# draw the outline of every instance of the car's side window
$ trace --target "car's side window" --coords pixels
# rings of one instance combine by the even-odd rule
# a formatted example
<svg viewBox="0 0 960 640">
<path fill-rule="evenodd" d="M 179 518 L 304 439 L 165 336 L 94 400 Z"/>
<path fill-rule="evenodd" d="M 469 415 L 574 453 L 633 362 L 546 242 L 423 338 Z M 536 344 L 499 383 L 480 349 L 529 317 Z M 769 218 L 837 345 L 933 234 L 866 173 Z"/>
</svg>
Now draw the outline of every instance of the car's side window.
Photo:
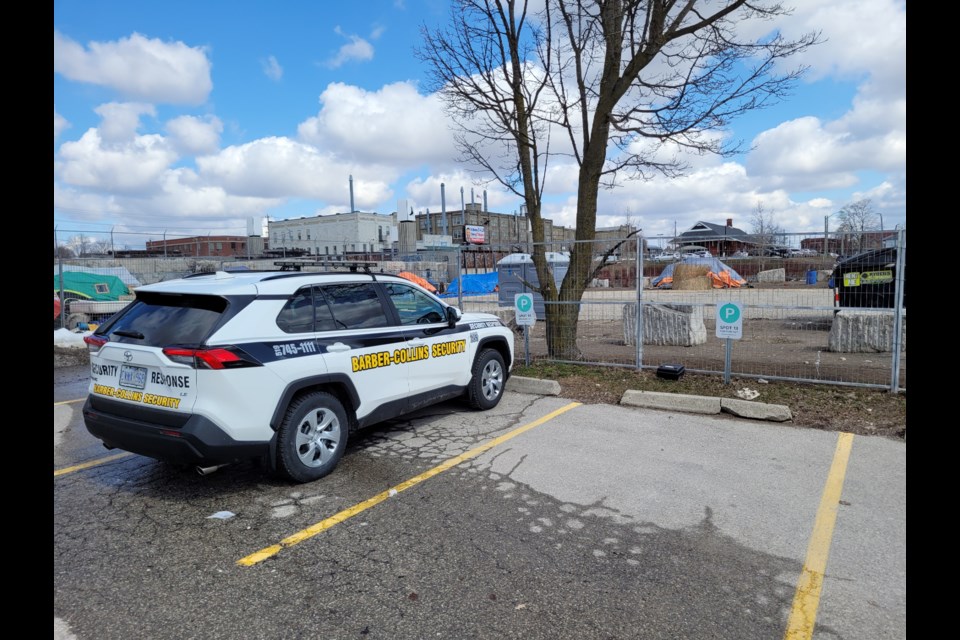
<svg viewBox="0 0 960 640">
<path fill-rule="evenodd" d="M 315 321 L 317 331 L 330 331 L 338 328 L 329 304 L 322 288 L 314 288 Z"/>
<path fill-rule="evenodd" d="M 286 333 L 302 333 L 314 331 L 314 305 L 311 287 L 307 287 L 298 291 L 284 306 L 278 315 L 276 321 L 279 328 Z"/>
<path fill-rule="evenodd" d="M 444 306 L 429 296 L 413 287 L 397 283 L 385 283 L 384 288 L 397 310 L 402 325 L 427 324 L 442 322 L 444 318 Z"/>
<path fill-rule="evenodd" d="M 370 283 L 353 283 L 349 284 L 325 285 L 322 290 L 338 328 L 355 329 L 390 326 L 390 322 L 384 310 L 374 284 Z"/>
</svg>

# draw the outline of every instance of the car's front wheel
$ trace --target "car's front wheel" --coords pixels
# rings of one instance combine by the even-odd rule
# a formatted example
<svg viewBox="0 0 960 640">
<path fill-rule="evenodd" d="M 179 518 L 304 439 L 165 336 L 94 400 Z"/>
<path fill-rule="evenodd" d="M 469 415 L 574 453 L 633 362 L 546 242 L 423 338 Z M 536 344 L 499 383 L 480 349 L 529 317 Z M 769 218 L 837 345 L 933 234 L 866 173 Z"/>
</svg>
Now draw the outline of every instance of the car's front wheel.
<svg viewBox="0 0 960 640">
<path fill-rule="evenodd" d="M 476 358 L 472 372 L 472 377 L 467 389 L 467 398 L 471 408 L 486 410 L 495 407 L 499 402 L 503 394 L 506 378 L 504 362 L 500 353 L 494 349 L 484 349 Z"/>
<path fill-rule="evenodd" d="M 281 474 L 296 482 L 309 482 L 324 477 L 334 469 L 344 454 L 348 438 L 348 425 L 346 412 L 341 402 L 331 394 L 317 391 L 301 396 L 290 405 L 278 432 L 277 469 Z"/>
</svg>

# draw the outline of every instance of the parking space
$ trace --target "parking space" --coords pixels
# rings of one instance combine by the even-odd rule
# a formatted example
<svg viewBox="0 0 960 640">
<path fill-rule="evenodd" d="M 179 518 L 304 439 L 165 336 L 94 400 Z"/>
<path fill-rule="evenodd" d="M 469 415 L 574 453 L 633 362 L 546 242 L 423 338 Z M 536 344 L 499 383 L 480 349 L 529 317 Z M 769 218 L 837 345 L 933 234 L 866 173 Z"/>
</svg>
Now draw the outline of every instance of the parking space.
<svg viewBox="0 0 960 640">
<path fill-rule="evenodd" d="M 838 435 L 783 426 L 604 405 L 579 406 L 562 399 L 507 392 L 497 409 L 474 413 L 455 401 L 371 428 L 354 438 L 338 469 L 323 480 L 301 485 L 286 484 L 250 462 L 203 476 L 132 454 L 113 458 L 83 429 L 78 403 L 55 404 L 54 611 L 78 638 L 353 638 L 771 638 L 784 637 L 796 601 L 798 581 L 810 563 L 811 542 L 838 449 Z M 851 444 L 833 529 L 825 541 L 828 555 L 814 637 L 897 638 L 905 637 L 905 443 L 857 437 Z M 73 389 L 67 375 L 54 399 L 62 403 Z"/>
</svg>

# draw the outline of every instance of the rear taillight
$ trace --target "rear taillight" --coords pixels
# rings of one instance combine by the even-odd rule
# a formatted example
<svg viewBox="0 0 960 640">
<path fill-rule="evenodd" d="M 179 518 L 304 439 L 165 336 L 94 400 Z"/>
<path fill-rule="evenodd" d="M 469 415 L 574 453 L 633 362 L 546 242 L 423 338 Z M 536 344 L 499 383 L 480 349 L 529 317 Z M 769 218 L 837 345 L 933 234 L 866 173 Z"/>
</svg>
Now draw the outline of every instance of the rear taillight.
<svg viewBox="0 0 960 640">
<path fill-rule="evenodd" d="M 83 341 L 87 344 L 89 354 L 93 355 L 97 354 L 102 347 L 107 343 L 107 339 L 102 337 L 96 336 L 91 334 L 83 337 Z"/>
<path fill-rule="evenodd" d="M 196 349 L 177 347 L 168 347 L 163 349 L 163 353 L 172 361 L 200 369 L 213 369 L 217 370 L 260 366 L 260 363 L 238 350 L 231 348 L 218 348 Z"/>
</svg>

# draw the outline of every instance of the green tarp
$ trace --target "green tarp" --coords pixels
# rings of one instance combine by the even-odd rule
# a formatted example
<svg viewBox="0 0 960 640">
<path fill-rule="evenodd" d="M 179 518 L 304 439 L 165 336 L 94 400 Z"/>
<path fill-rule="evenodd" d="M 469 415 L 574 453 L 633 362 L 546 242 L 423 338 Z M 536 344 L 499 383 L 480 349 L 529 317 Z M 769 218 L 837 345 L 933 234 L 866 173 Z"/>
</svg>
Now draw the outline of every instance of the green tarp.
<svg viewBox="0 0 960 640">
<path fill-rule="evenodd" d="M 121 295 L 129 295 L 130 291 L 125 283 L 117 276 L 90 273 L 78 271 L 66 271 L 62 273 L 63 283 L 63 298 L 79 298 L 98 301 L 117 301 Z M 60 275 L 54 274 L 54 293 L 59 295 L 61 287 Z"/>
</svg>

